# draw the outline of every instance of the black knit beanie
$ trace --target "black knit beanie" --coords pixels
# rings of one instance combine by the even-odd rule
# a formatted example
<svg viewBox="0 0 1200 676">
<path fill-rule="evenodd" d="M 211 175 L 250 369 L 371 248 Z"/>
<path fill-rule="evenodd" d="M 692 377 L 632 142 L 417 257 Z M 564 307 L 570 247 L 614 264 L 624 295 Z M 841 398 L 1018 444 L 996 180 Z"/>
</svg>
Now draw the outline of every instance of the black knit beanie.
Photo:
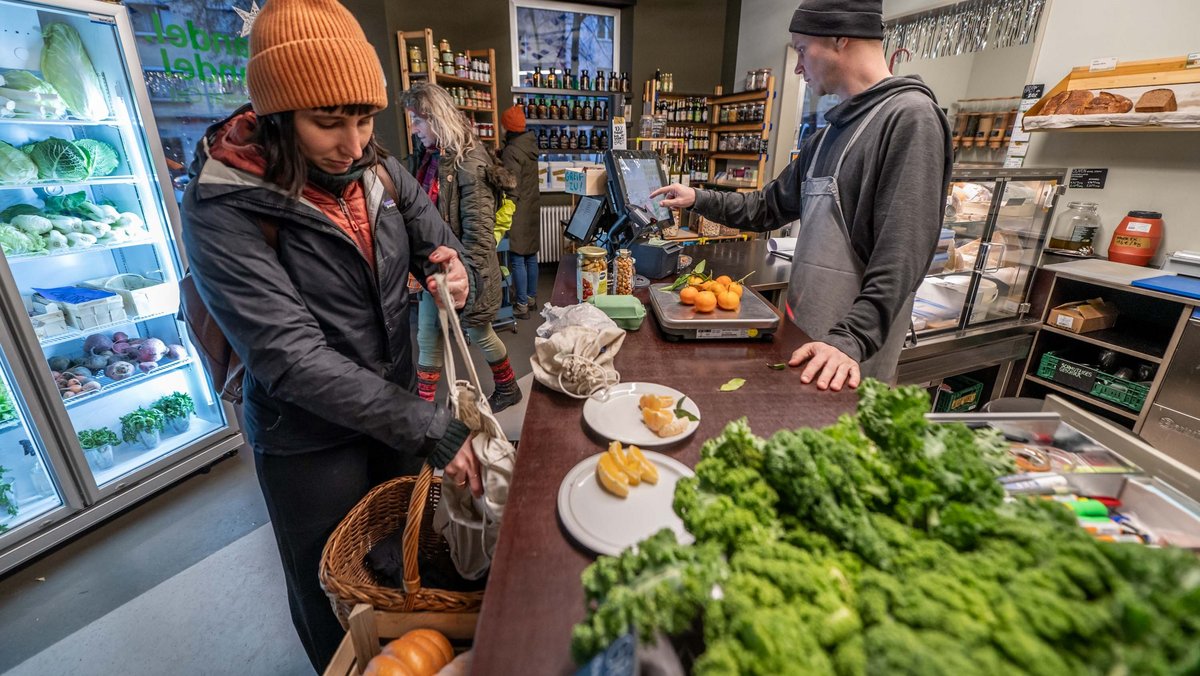
<svg viewBox="0 0 1200 676">
<path fill-rule="evenodd" d="M 883 40 L 882 0 L 803 0 L 795 11 L 789 27 L 789 32 L 815 36 L 859 38 Z"/>
</svg>

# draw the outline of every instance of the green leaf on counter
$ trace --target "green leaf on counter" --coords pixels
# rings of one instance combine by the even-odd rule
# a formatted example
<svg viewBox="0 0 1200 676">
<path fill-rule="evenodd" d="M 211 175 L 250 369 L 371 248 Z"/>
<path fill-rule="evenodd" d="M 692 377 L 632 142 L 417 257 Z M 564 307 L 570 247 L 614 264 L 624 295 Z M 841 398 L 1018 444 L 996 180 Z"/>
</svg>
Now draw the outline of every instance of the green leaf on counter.
<svg viewBox="0 0 1200 676">
<path fill-rule="evenodd" d="M 742 378 L 734 378 L 719 387 L 720 391 L 725 392 L 734 391 L 740 389 L 745 384 L 746 380 Z"/>
<path fill-rule="evenodd" d="M 767 363 L 768 368 L 781 371 L 786 369 L 788 365 L 784 362 L 779 363 Z"/>
<path fill-rule="evenodd" d="M 686 395 L 679 399 L 673 412 L 677 418 L 685 418 L 691 421 L 699 421 L 699 417 L 684 409 L 683 404 L 687 399 Z"/>
</svg>

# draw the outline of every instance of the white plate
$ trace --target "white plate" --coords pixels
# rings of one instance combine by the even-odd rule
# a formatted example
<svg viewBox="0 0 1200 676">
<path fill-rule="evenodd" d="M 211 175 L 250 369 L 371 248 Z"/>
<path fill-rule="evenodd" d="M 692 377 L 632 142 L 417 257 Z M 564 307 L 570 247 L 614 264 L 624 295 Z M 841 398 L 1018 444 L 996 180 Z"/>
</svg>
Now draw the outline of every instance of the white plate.
<svg viewBox="0 0 1200 676">
<path fill-rule="evenodd" d="M 615 385 L 594 395 L 586 401 L 583 407 L 584 422 L 594 431 L 609 440 L 616 440 L 626 444 L 633 444 L 643 448 L 669 444 L 690 436 L 699 427 L 699 421 L 690 421 L 682 433 L 668 437 L 660 437 L 644 424 L 638 402 L 644 394 L 669 395 L 676 403 L 684 394 L 672 388 L 652 383 L 632 382 Z M 699 418 L 700 410 L 694 401 L 689 397 L 682 408 Z"/>
<path fill-rule="evenodd" d="M 627 497 L 621 498 L 604 491 L 596 477 L 595 468 L 601 454 L 592 455 L 575 466 L 566 476 L 560 486 L 557 504 L 561 521 L 566 529 L 580 544 L 597 553 L 616 556 L 624 549 L 648 537 L 666 526 L 674 530 L 680 543 L 691 544 L 694 540 L 672 508 L 676 482 L 681 478 L 693 476 L 693 471 L 675 459 L 652 451 L 643 451 L 646 458 L 655 464 L 659 472 L 659 482 L 654 485 L 643 483 L 631 487 Z"/>
</svg>

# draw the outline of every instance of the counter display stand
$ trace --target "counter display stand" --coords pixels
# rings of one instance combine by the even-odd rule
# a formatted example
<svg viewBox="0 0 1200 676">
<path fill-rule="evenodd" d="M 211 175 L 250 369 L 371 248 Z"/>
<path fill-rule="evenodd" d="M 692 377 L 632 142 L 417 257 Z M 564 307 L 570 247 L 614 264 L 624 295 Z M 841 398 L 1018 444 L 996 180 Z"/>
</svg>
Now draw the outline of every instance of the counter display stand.
<svg viewBox="0 0 1200 676">
<path fill-rule="evenodd" d="M 500 131 L 497 94 L 495 81 L 496 69 L 494 48 L 462 51 L 468 60 L 482 60 L 488 64 L 487 80 L 472 79 L 444 73 L 439 70 L 440 61 L 431 28 L 413 31 L 399 31 L 397 35 L 401 76 L 401 91 L 407 91 L 415 82 L 426 81 L 437 84 L 447 89 L 462 88 L 469 97 L 457 105 L 476 126 L 477 130 L 490 128 L 490 132 L 479 133 L 480 138 L 498 150 Z M 424 72 L 414 72 L 407 52 L 413 46 L 419 47 L 425 66 Z M 412 153 L 412 141 L 410 136 L 405 139 L 407 153 Z M 411 126 L 411 118 L 406 112 L 406 125 Z"/>
</svg>

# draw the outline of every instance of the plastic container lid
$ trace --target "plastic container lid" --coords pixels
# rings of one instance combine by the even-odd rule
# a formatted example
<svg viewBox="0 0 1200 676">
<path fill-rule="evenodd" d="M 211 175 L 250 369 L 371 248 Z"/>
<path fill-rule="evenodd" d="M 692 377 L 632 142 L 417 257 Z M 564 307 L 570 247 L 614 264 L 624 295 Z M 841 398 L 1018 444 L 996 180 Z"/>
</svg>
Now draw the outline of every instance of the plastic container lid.
<svg viewBox="0 0 1200 676">
<path fill-rule="evenodd" d="M 627 330 L 638 330 L 646 314 L 646 310 L 642 302 L 632 295 L 594 295 L 587 300 L 608 315 L 620 327 Z"/>
<path fill-rule="evenodd" d="M 1162 213 L 1154 211 L 1147 211 L 1133 210 L 1128 212 L 1128 217 L 1151 219 L 1162 219 Z"/>
</svg>

